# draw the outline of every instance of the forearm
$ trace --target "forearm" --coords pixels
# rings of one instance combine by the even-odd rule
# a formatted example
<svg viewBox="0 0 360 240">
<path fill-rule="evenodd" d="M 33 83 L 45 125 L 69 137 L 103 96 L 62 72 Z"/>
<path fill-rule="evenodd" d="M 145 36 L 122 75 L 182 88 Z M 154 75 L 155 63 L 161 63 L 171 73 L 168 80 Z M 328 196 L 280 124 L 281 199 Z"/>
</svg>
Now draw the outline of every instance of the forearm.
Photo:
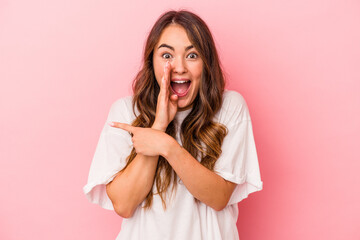
<svg viewBox="0 0 360 240">
<path fill-rule="evenodd" d="M 145 199 L 148 194 L 152 189 L 154 178 L 158 160 L 158 156 L 148 156 L 137 154 L 137 155 L 124 171 L 120 172 L 106 187 L 107 194 L 112 202 L 115 210 L 120 216 L 125 217 L 131 217 L 133 213 L 139 204 Z"/>
<path fill-rule="evenodd" d="M 202 165 L 188 152 L 178 144 L 173 142 L 169 148 L 171 149 L 168 153 L 164 153 L 165 157 L 191 194 L 197 199 L 216 210 L 222 210 L 227 204 L 234 189 L 236 184 L 227 181 L 212 171 Z"/>
</svg>

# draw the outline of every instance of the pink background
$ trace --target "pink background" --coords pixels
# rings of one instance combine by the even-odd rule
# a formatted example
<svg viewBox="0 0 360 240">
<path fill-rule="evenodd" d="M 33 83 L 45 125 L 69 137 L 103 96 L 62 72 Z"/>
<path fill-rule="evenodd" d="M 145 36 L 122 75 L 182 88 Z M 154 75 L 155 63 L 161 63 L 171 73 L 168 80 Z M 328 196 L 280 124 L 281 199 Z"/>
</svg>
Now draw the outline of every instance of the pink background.
<svg viewBox="0 0 360 240">
<path fill-rule="evenodd" d="M 0 239 L 115 239 L 120 229 L 121 219 L 116 214 L 89 203 L 82 192 L 99 136 L 111 104 L 117 99 L 131 93 L 131 82 L 139 68 L 144 41 L 151 26 L 163 11 L 182 7 L 196 12 L 207 22 L 214 35 L 228 81 L 227 88 L 239 91 L 247 101 L 251 113 L 264 189 L 251 195 L 239 204 L 238 228 L 241 240 L 360 239 L 360 173 L 360 93 L 360 1 L 335 1 L 307 0 L 285 1 L 182 1 L 161 0 L 145 1 L 40 1 L 2 0 L 0 4 L 0 158 Z"/>
</svg>

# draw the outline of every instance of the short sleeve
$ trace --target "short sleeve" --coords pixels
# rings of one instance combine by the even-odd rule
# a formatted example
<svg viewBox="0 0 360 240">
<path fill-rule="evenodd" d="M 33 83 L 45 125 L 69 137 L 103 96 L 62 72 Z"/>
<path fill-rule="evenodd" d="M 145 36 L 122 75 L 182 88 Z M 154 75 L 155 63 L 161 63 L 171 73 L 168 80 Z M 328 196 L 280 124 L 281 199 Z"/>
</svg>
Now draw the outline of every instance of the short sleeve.
<svg viewBox="0 0 360 240">
<path fill-rule="evenodd" d="M 251 119 L 247 107 L 246 103 L 242 97 L 237 96 L 241 101 L 237 108 L 235 103 L 231 105 L 231 116 L 227 115 L 227 123 L 228 133 L 225 137 L 222 146 L 222 152 L 214 167 L 214 171 L 225 179 L 232 182 L 236 183 L 237 185 L 228 203 L 230 205 L 237 203 L 246 198 L 251 193 L 262 190 L 263 184 L 261 180 L 258 160 L 254 138 Z M 234 103 L 234 98 L 231 102 Z M 233 111 L 237 112 L 235 115 Z M 222 117 L 226 117 L 224 114 Z"/>
<path fill-rule="evenodd" d="M 83 191 L 90 202 L 97 204 L 106 209 L 113 210 L 113 205 L 106 192 L 106 184 L 112 181 L 118 172 L 123 169 L 126 164 L 126 159 L 131 152 L 132 146 L 131 137 L 128 132 L 109 126 L 106 122 L 113 121 L 131 124 L 131 110 L 129 106 L 130 105 L 125 103 L 132 100 L 124 98 L 126 99 L 120 99 L 113 103 L 111 107 L 106 121 L 100 135 L 90 168 L 87 184 L 83 187 Z"/>
</svg>

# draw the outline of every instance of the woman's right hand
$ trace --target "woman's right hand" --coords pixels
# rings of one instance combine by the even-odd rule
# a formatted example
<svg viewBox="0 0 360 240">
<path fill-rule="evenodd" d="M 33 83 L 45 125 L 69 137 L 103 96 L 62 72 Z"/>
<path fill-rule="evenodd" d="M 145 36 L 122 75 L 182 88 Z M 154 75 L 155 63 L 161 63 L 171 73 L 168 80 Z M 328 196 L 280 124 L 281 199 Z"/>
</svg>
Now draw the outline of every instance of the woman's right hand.
<svg viewBox="0 0 360 240">
<path fill-rule="evenodd" d="M 170 84 L 170 80 L 171 66 L 169 62 L 166 62 L 164 69 L 164 73 L 160 83 L 160 90 L 157 101 L 156 117 L 152 128 L 165 132 L 168 125 L 174 118 L 176 114 L 177 110 L 177 106 L 178 96 L 171 93 Z"/>
</svg>

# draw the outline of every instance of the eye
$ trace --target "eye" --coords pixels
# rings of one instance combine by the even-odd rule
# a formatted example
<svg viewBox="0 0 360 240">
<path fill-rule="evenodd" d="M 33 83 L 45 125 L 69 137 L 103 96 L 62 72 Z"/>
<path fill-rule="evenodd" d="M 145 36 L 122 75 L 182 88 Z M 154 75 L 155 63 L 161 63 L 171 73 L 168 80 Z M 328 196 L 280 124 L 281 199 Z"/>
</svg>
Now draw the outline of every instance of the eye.
<svg viewBox="0 0 360 240">
<path fill-rule="evenodd" d="M 170 59 L 172 57 L 171 54 L 167 53 L 163 53 L 165 54 L 162 54 L 162 58 L 166 59 Z"/>
<path fill-rule="evenodd" d="M 196 59 L 198 56 L 198 54 L 194 53 L 190 53 L 188 56 L 188 58 L 192 59 Z"/>
</svg>

